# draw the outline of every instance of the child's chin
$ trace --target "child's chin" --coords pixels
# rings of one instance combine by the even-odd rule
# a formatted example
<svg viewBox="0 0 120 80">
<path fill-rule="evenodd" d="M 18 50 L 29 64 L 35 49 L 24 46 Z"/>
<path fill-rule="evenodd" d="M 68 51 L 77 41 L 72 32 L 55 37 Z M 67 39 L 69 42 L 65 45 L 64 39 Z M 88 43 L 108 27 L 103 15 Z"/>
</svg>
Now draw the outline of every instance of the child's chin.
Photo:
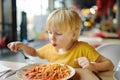
<svg viewBox="0 0 120 80">
<path fill-rule="evenodd" d="M 60 49 L 61 48 L 55 47 L 54 47 L 58 52 Z"/>
</svg>

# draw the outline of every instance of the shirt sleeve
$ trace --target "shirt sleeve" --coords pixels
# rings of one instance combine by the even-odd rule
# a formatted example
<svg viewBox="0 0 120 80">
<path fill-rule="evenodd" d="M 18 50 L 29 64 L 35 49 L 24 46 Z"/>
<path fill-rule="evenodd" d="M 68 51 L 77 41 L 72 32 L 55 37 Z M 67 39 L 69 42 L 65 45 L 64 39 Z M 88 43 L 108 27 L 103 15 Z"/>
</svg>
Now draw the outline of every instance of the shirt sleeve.
<svg viewBox="0 0 120 80">
<path fill-rule="evenodd" d="M 85 49 L 84 52 L 85 50 L 84 55 L 85 56 L 92 62 L 95 62 L 100 55 L 99 52 L 97 52 L 95 48 L 88 44 L 87 43 L 84 49 Z"/>
</svg>

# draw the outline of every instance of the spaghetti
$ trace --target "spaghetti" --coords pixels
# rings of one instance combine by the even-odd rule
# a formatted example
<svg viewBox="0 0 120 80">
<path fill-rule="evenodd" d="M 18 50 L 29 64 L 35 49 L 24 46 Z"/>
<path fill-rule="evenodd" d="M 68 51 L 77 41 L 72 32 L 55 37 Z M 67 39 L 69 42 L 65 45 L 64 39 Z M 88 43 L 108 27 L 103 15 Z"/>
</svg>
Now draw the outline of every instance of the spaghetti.
<svg viewBox="0 0 120 80">
<path fill-rule="evenodd" d="M 69 76 L 70 74 L 70 70 L 67 65 L 53 64 L 47 64 L 43 65 L 37 64 L 31 67 L 31 68 L 26 70 L 24 74 L 27 79 L 30 80 L 61 80 Z"/>
</svg>

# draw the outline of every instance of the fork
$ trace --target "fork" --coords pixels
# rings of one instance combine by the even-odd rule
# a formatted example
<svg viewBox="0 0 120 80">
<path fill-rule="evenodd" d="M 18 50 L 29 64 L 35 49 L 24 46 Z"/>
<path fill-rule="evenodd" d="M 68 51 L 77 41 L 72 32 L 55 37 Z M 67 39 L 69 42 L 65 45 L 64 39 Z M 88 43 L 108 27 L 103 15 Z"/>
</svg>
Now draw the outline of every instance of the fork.
<svg viewBox="0 0 120 80">
<path fill-rule="evenodd" d="M 20 52 L 24 57 L 25 61 L 31 64 L 32 64 L 36 63 L 24 54 L 23 50 L 19 50 L 19 54 Z"/>
<path fill-rule="evenodd" d="M 23 55 L 25 60 L 30 59 L 30 58 L 25 55 L 22 50 L 18 51 Z"/>
</svg>

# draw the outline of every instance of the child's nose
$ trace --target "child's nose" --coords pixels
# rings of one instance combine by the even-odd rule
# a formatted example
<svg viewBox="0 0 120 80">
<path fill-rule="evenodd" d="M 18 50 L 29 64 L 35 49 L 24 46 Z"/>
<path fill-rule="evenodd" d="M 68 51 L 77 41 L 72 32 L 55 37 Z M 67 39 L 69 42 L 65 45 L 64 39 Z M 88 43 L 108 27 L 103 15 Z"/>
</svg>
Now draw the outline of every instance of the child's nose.
<svg viewBox="0 0 120 80">
<path fill-rule="evenodd" d="M 53 34 L 51 38 L 54 42 L 56 39 L 55 35 Z"/>
</svg>

